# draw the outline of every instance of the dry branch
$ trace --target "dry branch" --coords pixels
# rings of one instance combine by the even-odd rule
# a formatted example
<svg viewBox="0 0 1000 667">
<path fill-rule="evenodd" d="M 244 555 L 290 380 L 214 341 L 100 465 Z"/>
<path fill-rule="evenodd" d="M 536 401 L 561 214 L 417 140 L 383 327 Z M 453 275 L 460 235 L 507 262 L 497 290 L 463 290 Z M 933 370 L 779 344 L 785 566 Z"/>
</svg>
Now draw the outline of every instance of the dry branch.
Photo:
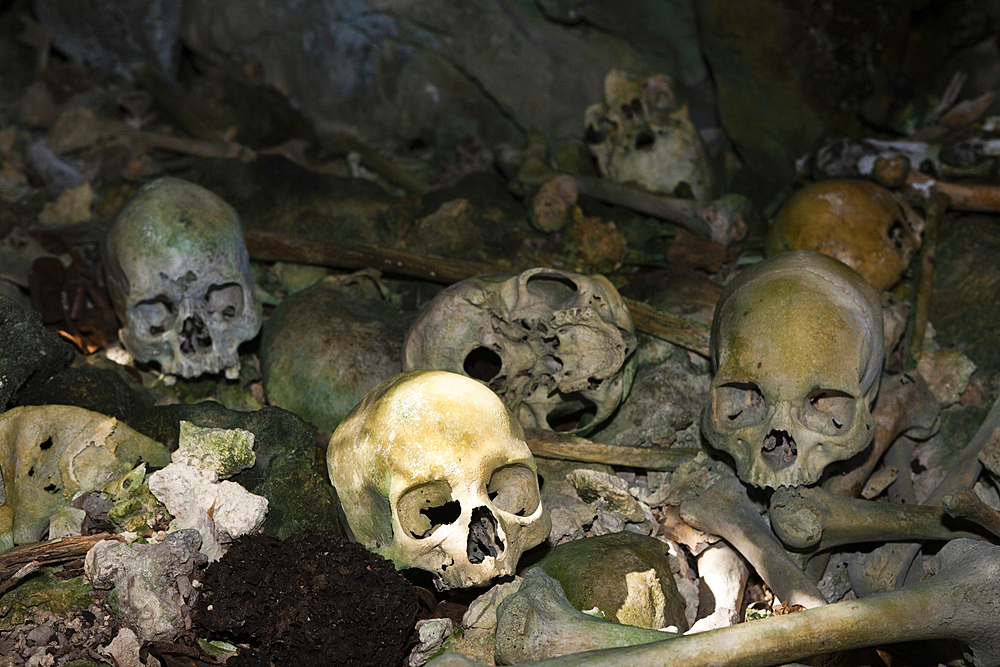
<svg viewBox="0 0 1000 667">
<path fill-rule="evenodd" d="M 256 260 L 307 263 L 342 269 L 376 268 L 384 272 L 448 284 L 479 275 L 502 272 L 511 272 L 510 268 L 485 263 L 445 258 L 347 241 L 332 241 L 273 232 L 249 231 L 244 234 L 250 256 Z M 667 341 L 707 357 L 710 331 L 709 325 L 687 319 L 631 299 L 624 299 L 637 330 Z"/>
</svg>

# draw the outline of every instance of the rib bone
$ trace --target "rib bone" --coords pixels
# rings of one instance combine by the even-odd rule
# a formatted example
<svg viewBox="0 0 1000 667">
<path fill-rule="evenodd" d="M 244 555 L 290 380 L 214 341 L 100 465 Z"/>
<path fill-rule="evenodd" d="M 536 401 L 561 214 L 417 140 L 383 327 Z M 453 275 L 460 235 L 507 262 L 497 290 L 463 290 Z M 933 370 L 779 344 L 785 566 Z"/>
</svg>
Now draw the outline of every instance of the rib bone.
<svg viewBox="0 0 1000 667">
<path fill-rule="evenodd" d="M 535 667 L 630 667 L 634 665 L 661 667 L 680 665 L 687 667 L 766 667 L 827 653 L 891 643 L 940 639 L 957 639 L 971 648 L 975 667 L 1000 667 L 1000 546 L 968 540 L 955 540 L 944 546 L 932 563 L 935 576 L 911 587 L 785 615 L 780 615 L 699 634 L 682 636 L 655 643 L 562 656 L 528 664 Z M 430 667 L 472 667 L 480 664 L 453 653 L 430 662 Z"/>
</svg>

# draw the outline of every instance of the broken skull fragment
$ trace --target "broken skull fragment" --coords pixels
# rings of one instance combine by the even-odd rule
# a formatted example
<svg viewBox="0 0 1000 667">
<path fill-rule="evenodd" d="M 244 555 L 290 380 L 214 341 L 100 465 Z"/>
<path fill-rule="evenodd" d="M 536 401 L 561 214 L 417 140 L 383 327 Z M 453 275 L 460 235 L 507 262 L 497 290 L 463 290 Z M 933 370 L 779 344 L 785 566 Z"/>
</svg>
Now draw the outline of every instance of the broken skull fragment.
<svg viewBox="0 0 1000 667">
<path fill-rule="evenodd" d="M 496 395 L 481 383 L 462 375 L 439 371 L 411 371 L 385 381 L 372 390 L 341 423 L 330 440 L 327 455 L 328 470 L 339 497 L 351 538 L 394 562 L 398 568 L 418 568 L 433 573 L 437 587 L 444 589 L 482 585 L 495 577 L 513 574 L 522 551 L 543 542 L 552 524 L 542 508 L 534 460 L 524 440 L 522 428 Z"/>
<path fill-rule="evenodd" d="M 710 445 L 733 456 L 740 479 L 757 487 L 772 487 L 816 484 L 829 464 L 858 454 L 872 441 L 874 424 L 870 408 L 878 392 L 883 355 L 883 323 L 879 295 L 862 277 L 840 261 L 813 251 L 795 251 L 773 256 L 744 271 L 726 287 L 716 307 L 710 346 L 711 359 L 716 371 L 711 385 L 710 401 L 702 416 L 702 429 Z"/>
<path fill-rule="evenodd" d="M 238 345 L 256 335 L 261 323 L 261 307 L 254 300 L 249 261 L 239 216 L 227 202 L 201 186 L 176 178 L 162 178 L 146 185 L 126 204 L 108 230 L 102 252 L 109 290 L 122 327 L 118 335 L 127 351 L 139 362 L 157 362 L 164 373 L 188 378 L 224 371 L 227 378 L 234 379 L 239 371 Z"/>
<path fill-rule="evenodd" d="M 637 364 L 635 334 L 631 316 L 613 284 L 601 275 L 587 276 L 556 269 L 536 268 L 517 274 L 491 274 L 471 278 L 446 288 L 427 306 L 410 329 L 404 347 L 403 370 L 434 369 L 464 374 L 483 381 L 495 391 L 524 427 L 586 434 L 608 419 L 629 393 Z"/>
</svg>

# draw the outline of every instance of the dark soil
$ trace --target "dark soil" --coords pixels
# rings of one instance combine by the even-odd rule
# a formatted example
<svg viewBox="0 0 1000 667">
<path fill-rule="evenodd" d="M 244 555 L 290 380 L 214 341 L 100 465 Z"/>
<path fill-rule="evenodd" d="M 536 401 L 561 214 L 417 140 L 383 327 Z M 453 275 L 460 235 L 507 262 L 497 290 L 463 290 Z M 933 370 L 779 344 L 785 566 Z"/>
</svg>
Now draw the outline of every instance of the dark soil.
<svg viewBox="0 0 1000 667">
<path fill-rule="evenodd" d="M 403 660 L 418 608 L 418 596 L 412 585 L 384 558 L 331 533 L 312 531 L 296 533 L 283 541 L 260 534 L 237 539 L 223 558 L 206 569 L 194 622 L 205 628 L 212 639 L 223 639 L 239 646 L 239 654 L 227 662 L 228 667 L 264 667 L 284 665 L 327 667 L 396 666 Z"/>
</svg>

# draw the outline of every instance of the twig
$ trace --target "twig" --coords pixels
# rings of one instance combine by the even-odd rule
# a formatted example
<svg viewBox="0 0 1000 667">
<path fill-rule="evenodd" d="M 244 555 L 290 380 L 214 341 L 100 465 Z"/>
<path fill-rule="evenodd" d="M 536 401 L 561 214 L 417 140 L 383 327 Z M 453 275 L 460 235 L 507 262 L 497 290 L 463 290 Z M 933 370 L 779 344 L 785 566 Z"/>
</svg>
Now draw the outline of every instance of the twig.
<svg viewBox="0 0 1000 667">
<path fill-rule="evenodd" d="M 120 136 L 151 147 L 164 149 L 183 154 L 207 158 L 236 158 L 246 162 L 252 160 L 257 155 L 252 149 L 234 142 L 207 141 L 167 135 L 132 128 L 121 123 L 111 122 L 104 122 L 103 129 L 109 134 Z"/>
<path fill-rule="evenodd" d="M 6 581 L 16 576 L 25 565 L 36 561 L 41 565 L 61 563 L 76 559 L 86 554 L 94 544 L 102 540 L 124 541 L 120 535 L 107 533 L 101 533 L 95 535 L 66 537 L 48 541 L 28 544 L 19 546 L 0 554 L 0 586 L 3 586 Z"/>
<path fill-rule="evenodd" d="M 479 275 L 513 271 L 508 267 L 462 260 L 444 258 L 347 241 L 332 241 L 273 232 L 247 231 L 244 238 L 252 259 L 263 261 L 281 261 L 314 264 L 341 269 L 355 269 L 372 267 L 388 273 L 448 284 Z M 637 330 L 667 341 L 707 357 L 710 331 L 709 325 L 687 319 L 631 299 L 624 299 Z"/>
<path fill-rule="evenodd" d="M 687 448 L 644 447 L 608 445 L 593 442 L 584 438 L 537 429 L 527 429 L 525 435 L 528 446 L 534 456 L 543 458 L 598 463 L 609 465 L 624 466 L 671 472 L 695 457 L 699 450 Z"/>
</svg>

